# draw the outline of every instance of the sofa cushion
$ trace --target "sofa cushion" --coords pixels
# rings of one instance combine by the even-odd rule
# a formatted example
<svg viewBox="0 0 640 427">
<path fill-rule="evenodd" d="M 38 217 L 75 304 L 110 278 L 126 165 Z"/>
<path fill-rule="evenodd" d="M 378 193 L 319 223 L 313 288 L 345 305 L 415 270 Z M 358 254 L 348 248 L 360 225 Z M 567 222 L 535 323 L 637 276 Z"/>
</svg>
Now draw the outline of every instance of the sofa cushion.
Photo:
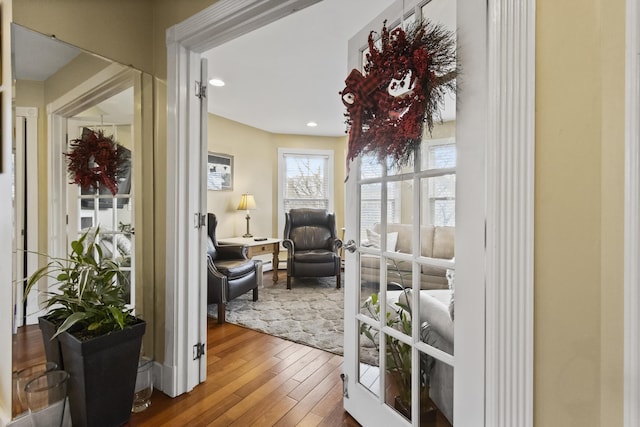
<svg viewBox="0 0 640 427">
<path fill-rule="evenodd" d="M 433 252 L 433 246 L 434 226 L 422 226 L 420 234 L 421 240 L 421 256 L 428 257 L 434 257 Z"/>
<path fill-rule="evenodd" d="M 434 228 L 433 243 L 433 258 L 450 259 L 454 257 L 455 227 L 439 226 Z"/>
</svg>

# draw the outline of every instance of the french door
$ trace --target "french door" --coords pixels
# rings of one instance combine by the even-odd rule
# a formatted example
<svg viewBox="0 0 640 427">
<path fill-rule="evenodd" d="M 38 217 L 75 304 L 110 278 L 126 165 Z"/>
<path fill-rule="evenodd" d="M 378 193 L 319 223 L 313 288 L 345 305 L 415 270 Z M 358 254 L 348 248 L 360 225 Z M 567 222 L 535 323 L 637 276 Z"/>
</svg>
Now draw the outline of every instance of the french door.
<svg viewBox="0 0 640 427">
<path fill-rule="evenodd" d="M 463 412 L 465 420 L 474 420 L 473 425 L 481 425 L 484 418 L 484 399 L 483 376 L 461 374 L 469 372 L 484 373 L 484 301 L 481 297 L 476 304 L 456 308 L 454 295 L 463 301 L 472 295 L 483 295 L 485 285 L 483 236 L 485 213 L 483 198 L 485 191 L 483 138 L 472 141 L 456 134 L 468 135 L 466 117 L 456 113 L 456 101 L 453 97 L 445 103 L 442 120 L 431 133 L 425 132 L 420 146 L 407 166 L 395 167 L 388 161 L 378 161 L 375 156 L 363 155 L 352 162 L 346 190 L 346 238 L 353 253 L 346 252 L 344 396 L 344 408 L 363 425 L 422 425 L 436 417 L 447 420 L 451 424 L 470 425 L 456 415 Z M 397 1 L 349 42 L 349 68 L 362 69 L 369 32 L 374 29 L 379 34 L 385 20 L 389 29 L 425 18 L 456 32 L 456 0 Z M 473 352 L 458 353 L 459 343 L 468 339 L 475 347 Z M 474 208 L 462 210 L 461 206 L 470 206 L 469 199 L 478 202 Z M 475 166 L 467 168 L 472 157 Z"/>
</svg>

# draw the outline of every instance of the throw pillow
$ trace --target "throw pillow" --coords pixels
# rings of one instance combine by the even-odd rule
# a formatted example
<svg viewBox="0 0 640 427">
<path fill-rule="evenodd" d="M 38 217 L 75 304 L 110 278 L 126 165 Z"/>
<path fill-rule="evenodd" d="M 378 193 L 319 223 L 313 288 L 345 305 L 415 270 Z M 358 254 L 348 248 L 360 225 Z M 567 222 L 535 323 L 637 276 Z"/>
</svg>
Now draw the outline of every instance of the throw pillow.
<svg viewBox="0 0 640 427">
<path fill-rule="evenodd" d="M 368 229 L 366 229 L 368 244 L 368 246 L 380 248 L 380 234 Z M 398 238 L 398 232 L 387 233 L 387 251 L 394 252 L 396 251 L 397 242 Z"/>
<path fill-rule="evenodd" d="M 397 243 L 398 237 L 398 232 L 389 232 L 391 233 L 387 233 L 387 250 L 393 252 L 397 251 L 396 250 Z"/>
</svg>

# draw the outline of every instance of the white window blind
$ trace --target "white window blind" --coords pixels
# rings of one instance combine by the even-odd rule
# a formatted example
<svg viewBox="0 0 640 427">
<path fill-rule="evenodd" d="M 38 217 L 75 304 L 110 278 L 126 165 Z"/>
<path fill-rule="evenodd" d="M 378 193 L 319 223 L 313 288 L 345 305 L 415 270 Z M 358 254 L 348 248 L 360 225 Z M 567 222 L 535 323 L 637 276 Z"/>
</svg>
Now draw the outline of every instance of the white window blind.
<svg viewBox="0 0 640 427">
<path fill-rule="evenodd" d="M 329 209 L 329 198 L 328 165 L 329 159 L 327 155 L 299 154 L 284 154 L 285 166 L 284 207 L 286 213 L 292 208 L 302 208 L 304 207 Z"/>
</svg>

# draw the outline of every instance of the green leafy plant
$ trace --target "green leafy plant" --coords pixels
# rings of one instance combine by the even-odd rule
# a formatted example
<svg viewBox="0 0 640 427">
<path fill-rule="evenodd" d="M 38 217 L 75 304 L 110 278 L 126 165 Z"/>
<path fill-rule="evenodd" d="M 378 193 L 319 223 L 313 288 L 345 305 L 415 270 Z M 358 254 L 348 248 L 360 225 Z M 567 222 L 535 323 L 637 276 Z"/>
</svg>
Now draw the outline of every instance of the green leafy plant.
<svg viewBox="0 0 640 427">
<path fill-rule="evenodd" d="M 411 384 L 412 378 L 411 357 L 412 351 L 411 346 L 390 335 L 385 334 L 385 345 L 386 371 L 393 379 L 398 388 L 398 398 L 406 407 L 410 407 L 411 399 Z M 396 310 L 385 310 L 385 322 L 386 326 L 396 329 L 406 335 L 411 336 L 411 306 L 396 301 Z M 379 322 L 381 318 L 381 310 L 379 297 L 378 293 L 373 293 L 363 304 L 362 308 L 365 314 Z M 366 323 L 362 323 L 360 327 L 360 333 L 369 339 L 379 353 L 379 331 Z M 426 392 L 428 384 L 428 368 L 426 358 L 421 357 L 420 370 L 420 389 Z M 407 288 L 404 288 L 406 301 L 410 301 Z"/>
<path fill-rule="evenodd" d="M 28 278 L 25 295 L 42 279 L 55 279 L 54 287 L 58 290 L 47 292 L 45 308 L 49 311 L 46 318 L 58 326 L 55 336 L 65 331 L 72 332 L 80 338 L 96 336 L 122 329 L 136 321 L 131 309 L 127 307 L 126 291 L 128 279 L 121 269 L 119 263 L 104 256 L 100 247 L 96 242 L 99 234 L 98 228 L 93 236 L 86 232 L 78 239 L 72 242 L 70 252 L 66 258 L 57 258 L 48 256 L 49 262 Z"/>
</svg>

